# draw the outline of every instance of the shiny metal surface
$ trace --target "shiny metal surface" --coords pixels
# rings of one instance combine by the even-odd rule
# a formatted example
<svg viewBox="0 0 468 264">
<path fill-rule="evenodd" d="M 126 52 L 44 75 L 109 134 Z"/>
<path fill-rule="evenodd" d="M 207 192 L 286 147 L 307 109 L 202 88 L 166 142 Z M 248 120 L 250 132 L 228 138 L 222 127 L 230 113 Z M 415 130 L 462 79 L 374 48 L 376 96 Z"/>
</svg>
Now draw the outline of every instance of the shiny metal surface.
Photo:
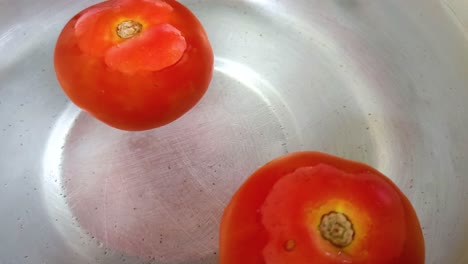
<svg viewBox="0 0 468 264">
<path fill-rule="evenodd" d="M 251 172 L 274 157 L 297 150 L 317 150 L 368 163 L 390 176 L 412 201 L 421 220 L 427 245 L 427 263 L 468 264 L 468 106 L 468 73 L 467 10 L 461 1 L 405 0 L 388 1 L 350 0 L 318 1 L 302 0 L 184 1 L 205 25 L 216 55 L 215 72 L 209 91 L 197 106 L 176 122 L 152 131 L 128 133 L 105 126 L 79 110 L 68 101 L 59 87 L 53 71 L 52 54 L 55 41 L 64 23 L 78 11 L 96 1 L 0 0 L 0 241 L 0 264 L 150 263 L 173 264 L 217 263 L 218 229 L 222 210 L 236 189 Z"/>
</svg>

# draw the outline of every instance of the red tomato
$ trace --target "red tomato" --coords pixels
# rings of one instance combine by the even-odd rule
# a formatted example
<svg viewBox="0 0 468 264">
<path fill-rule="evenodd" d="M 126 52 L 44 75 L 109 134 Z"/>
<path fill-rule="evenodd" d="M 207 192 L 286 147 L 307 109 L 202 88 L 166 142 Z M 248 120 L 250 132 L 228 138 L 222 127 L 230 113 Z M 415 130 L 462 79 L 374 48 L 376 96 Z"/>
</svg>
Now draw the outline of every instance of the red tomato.
<svg viewBox="0 0 468 264">
<path fill-rule="evenodd" d="M 161 126 L 176 120 L 189 110 L 202 98 L 210 83 L 213 71 L 213 52 L 206 34 L 200 22 L 186 7 L 174 0 L 110 0 L 91 6 L 77 14 L 66 24 L 58 38 L 55 49 L 54 61 L 57 78 L 67 96 L 77 105 L 98 119 L 111 126 L 125 130 L 145 130 Z"/>
<path fill-rule="evenodd" d="M 410 202 L 394 183 L 378 171 L 364 164 L 317 152 L 297 152 L 279 158 L 268 163 L 256 171 L 238 190 L 226 208 L 221 222 L 220 239 L 220 264 L 339 264 L 343 263 L 364 264 L 423 264 L 425 259 L 424 239 L 418 218 Z"/>
</svg>

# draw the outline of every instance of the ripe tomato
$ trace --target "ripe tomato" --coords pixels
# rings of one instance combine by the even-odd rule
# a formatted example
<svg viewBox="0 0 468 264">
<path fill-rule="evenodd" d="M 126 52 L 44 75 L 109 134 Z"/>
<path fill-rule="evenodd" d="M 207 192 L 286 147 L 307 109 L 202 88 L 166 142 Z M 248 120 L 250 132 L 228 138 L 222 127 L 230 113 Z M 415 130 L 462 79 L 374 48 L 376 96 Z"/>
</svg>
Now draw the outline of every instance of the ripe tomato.
<svg viewBox="0 0 468 264">
<path fill-rule="evenodd" d="M 98 119 L 111 126 L 125 130 L 145 130 L 164 125 L 177 119 L 193 107 L 204 95 L 212 78 L 213 66 L 213 52 L 206 34 L 200 22 L 186 7 L 174 0 L 109 0 L 86 8 L 71 19 L 65 26 L 59 36 L 55 46 L 54 62 L 57 78 L 67 96 L 77 105 Z"/>
<path fill-rule="evenodd" d="M 425 257 L 424 239 L 417 215 L 409 201 L 396 185 L 378 171 L 366 165 L 318 152 L 297 152 L 279 158 L 268 163 L 256 171 L 238 190 L 226 208 L 221 222 L 220 239 L 220 264 L 335 264 L 342 263 L 365 264 L 423 264 Z"/>
</svg>

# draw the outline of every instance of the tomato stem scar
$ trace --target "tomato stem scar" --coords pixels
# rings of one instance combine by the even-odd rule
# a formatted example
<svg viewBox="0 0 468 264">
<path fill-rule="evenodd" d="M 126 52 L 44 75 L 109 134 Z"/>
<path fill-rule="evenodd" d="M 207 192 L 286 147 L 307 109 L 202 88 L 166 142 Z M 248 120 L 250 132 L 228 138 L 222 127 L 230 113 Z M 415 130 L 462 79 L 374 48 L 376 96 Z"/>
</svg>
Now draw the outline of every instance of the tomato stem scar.
<svg viewBox="0 0 468 264">
<path fill-rule="evenodd" d="M 333 211 L 332 211 L 327 214 L 323 215 L 319 227 L 319 229 L 322 236 L 325 239 L 335 246 L 341 248 L 345 247 L 351 244 L 354 238 L 355 231 L 354 231 L 352 222 L 345 214 Z"/>
<path fill-rule="evenodd" d="M 140 23 L 136 21 L 130 20 L 126 20 L 120 23 L 119 23 L 116 29 L 117 34 L 120 38 L 125 39 L 131 38 L 135 36 L 140 33 L 143 27 L 144 26 Z"/>
</svg>

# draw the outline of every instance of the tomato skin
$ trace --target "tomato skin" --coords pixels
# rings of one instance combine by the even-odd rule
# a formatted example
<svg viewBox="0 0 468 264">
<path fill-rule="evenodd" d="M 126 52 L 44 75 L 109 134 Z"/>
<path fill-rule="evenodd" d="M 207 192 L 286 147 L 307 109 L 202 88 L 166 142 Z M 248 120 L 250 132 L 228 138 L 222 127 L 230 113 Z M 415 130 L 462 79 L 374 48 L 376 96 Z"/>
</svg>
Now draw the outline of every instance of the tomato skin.
<svg viewBox="0 0 468 264">
<path fill-rule="evenodd" d="M 323 250 L 315 248 L 308 251 L 316 251 L 312 256 L 318 264 L 343 263 L 390 264 L 423 264 L 425 258 L 424 239 L 417 215 L 409 201 L 393 182 L 375 169 L 367 165 L 318 152 L 296 152 L 278 158 L 264 165 L 252 174 L 234 195 L 225 210 L 222 218 L 220 232 L 220 264 L 232 264 L 236 263 L 257 264 L 290 263 L 288 262 L 275 262 L 265 257 L 266 247 L 274 241 L 274 235 L 265 226 L 265 203 L 268 197 L 272 195 L 274 188 L 280 180 L 300 170 L 316 167 L 321 164 L 332 167 L 343 173 L 353 175 L 366 174 L 383 183 L 391 189 L 400 202 L 395 204 L 396 208 L 404 213 L 400 220 L 404 227 L 399 229 L 405 237 L 396 236 L 397 240 L 402 241 L 401 251 L 397 256 L 384 262 L 379 262 L 379 256 L 374 256 L 370 259 L 362 258 L 351 258 L 344 260 L 323 258 Z M 280 221 L 287 221 L 281 218 L 299 219 L 290 215 L 284 216 L 286 214 L 295 214 L 296 210 L 286 210 L 278 205 Z M 297 248 L 300 252 L 300 246 L 312 236 L 301 231 L 296 234 L 303 237 L 298 239 Z M 383 241 L 364 241 L 370 245 L 374 244 L 382 248 L 393 246 L 387 244 Z M 292 261 L 296 264 L 311 263 L 304 255 Z M 365 211 L 366 207 L 365 202 L 355 206 Z M 374 211 L 368 209 L 368 213 L 372 215 Z M 289 204 L 286 208 L 296 207 Z M 367 193 L 360 193 L 363 198 Z M 367 245 L 363 242 L 364 250 Z M 293 225 L 289 228 L 298 228 Z M 340 195 L 336 192 L 335 197 Z"/>
<path fill-rule="evenodd" d="M 174 0 L 109 0 L 87 8 L 76 15 L 65 25 L 57 40 L 54 55 L 54 64 L 57 78 L 63 90 L 72 102 L 99 120 L 115 128 L 131 131 L 147 130 L 167 124 L 179 118 L 197 104 L 206 92 L 212 78 L 214 55 L 204 28 L 194 15 L 183 5 Z M 116 32 L 116 26 L 124 20 L 133 20 L 142 24 L 143 28 L 140 34 L 128 39 L 121 39 Z"/>
</svg>

